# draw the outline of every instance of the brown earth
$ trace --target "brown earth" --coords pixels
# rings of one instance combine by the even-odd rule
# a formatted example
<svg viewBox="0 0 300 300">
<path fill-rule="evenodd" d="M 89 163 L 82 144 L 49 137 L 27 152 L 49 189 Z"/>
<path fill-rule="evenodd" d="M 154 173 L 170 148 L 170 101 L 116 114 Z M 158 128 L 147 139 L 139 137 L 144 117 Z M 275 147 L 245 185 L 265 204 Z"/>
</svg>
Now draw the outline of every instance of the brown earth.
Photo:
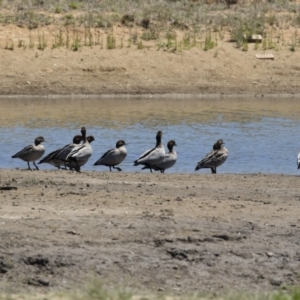
<svg viewBox="0 0 300 300">
<path fill-rule="evenodd" d="M 33 291 L 46 292 L 82 287 L 88 280 L 89 276 L 96 276 L 107 285 L 128 286 L 137 291 L 183 293 L 191 293 L 195 291 L 220 291 L 229 290 L 264 291 L 299 283 L 300 252 L 299 247 L 299 176 L 253 174 L 249 175 L 175 174 L 88 172 L 78 174 L 68 171 L 1 170 L 0 172 L 0 226 L 1 230 L 0 265 L 1 290 L 18 292 Z"/>
<path fill-rule="evenodd" d="M 287 33 L 285 45 L 278 45 L 278 51 L 273 49 L 264 51 L 261 45 L 256 51 L 254 44 L 249 44 L 249 50 L 244 52 L 236 48 L 234 43 L 228 42 L 229 36 L 225 36 L 221 41 L 219 37 L 217 47 L 208 51 L 203 51 L 203 45 L 178 52 L 171 50 L 157 50 L 156 42 L 144 42 L 143 49 L 138 49 L 137 45 L 128 45 L 128 39 L 131 29 L 116 26 L 113 31 L 117 44 L 116 49 L 109 50 L 104 46 L 81 47 L 76 53 L 65 47 L 50 49 L 58 29 L 50 26 L 31 31 L 11 25 L 0 26 L 0 59 L 1 63 L 0 86 L 0 95 L 47 95 L 54 94 L 58 95 L 83 94 L 103 95 L 110 94 L 172 94 L 177 93 L 206 95 L 211 94 L 245 94 L 250 95 L 273 94 L 299 94 L 300 51 L 290 52 L 288 41 L 292 38 Z M 255 54 L 274 54 L 274 60 L 261 60 L 256 58 Z M 37 50 L 39 37 L 47 42 L 45 50 Z M 105 42 L 106 34 L 101 32 L 101 36 Z M 121 40 L 124 45 L 121 49 Z M 32 48 L 28 45 L 32 42 Z M 83 32 L 81 37 L 83 41 Z"/>
</svg>

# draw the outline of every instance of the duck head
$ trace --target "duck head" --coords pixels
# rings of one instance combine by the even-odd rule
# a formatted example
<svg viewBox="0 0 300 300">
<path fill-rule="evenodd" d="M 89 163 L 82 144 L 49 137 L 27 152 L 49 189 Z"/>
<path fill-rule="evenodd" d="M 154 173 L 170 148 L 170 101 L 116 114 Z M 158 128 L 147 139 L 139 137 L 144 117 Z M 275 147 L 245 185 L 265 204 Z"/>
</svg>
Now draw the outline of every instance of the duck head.
<svg viewBox="0 0 300 300">
<path fill-rule="evenodd" d="M 161 144 L 162 136 L 162 131 L 158 131 L 156 137 L 156 141 L 157 141 L 156 145 L 159 146 L 157 145 Z"/>
<path fill-rule="evenodd" d="M 224 144 L 223 140 L 221 139 L 217 140 L 217 141 L 213 146 L 213 150 L 220 150 L 221 148 Z"/>
<path fill-rule="evenodd" d="M 124 140 L 119 140 L 118 142 L 117 140 L 116 147 L 117 148 L 119 148 L 125 145 L 127 145 Z"/>
<path fill-rule="evenodd" d="M 86 140 L 86 129 L 87 128 L 83 127 L 81 129 L 82 139 L 84 143 Z"/>
<path fill-rule="evenodd" d="M 176 142 L 174 140 L 170 140 L 167 145 L 168 148 L 170 152 L 172 151 L 174 146 L 177 146 Z"/>
<path fill-rule="evenodd" d="M 90 143 L 96 140 L 95 139 L 92 135 L 87 137 L 87 141 Z"/>
<path fill-rule="evenodd" d="M 44 138 L 42 136 L 38 136 L 35 140 L 35 144 L 36 146 L 42 143 L 43 142 L 45 142 Z"/>
<path fill-rule="evenodd" d="M 80 135 L 75 135 L 73 138 L 73 143 L 76 144 L 80 144 L 80 143 L 82 140 L 82 136 Z"/>
</svg>

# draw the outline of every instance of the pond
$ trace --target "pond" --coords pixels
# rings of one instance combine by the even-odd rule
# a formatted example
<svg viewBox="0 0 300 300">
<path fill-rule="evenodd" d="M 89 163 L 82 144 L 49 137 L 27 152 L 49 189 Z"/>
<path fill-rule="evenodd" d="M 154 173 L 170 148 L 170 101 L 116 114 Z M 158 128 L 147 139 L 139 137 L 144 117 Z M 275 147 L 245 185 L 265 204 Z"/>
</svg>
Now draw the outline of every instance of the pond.
<svg viewBox="0 0 300 300">
<path fill-rule="evenodd" d="M 109 171 L 107 167 L 93 165 L 107 149 L 114 148 L 117 140 L 122 139 L 126 140 L 128 155 L 126 159 L 120 166 L 126 172 L 149 172 L 149 170 L 141 170 L 140 166 L 134 167 L 133 162 L 146 150 L 155 146 L 155 137 L 158 130 L 163 131 L 163 142 L 165 146 L 170 139 L 175 139 L 177 146 L 178 160 L 174 167 L 165 172 L 170 173 L 195 173 L 194 169 L 198 161 L 204 157 L 212 148 L 217 139 L 222 138 L 229 153 L 227 161 L 218 169 L 218 173 L 269 173 L 298 174 L 296 161 L 300 146 L 298 139 L 300 128 L 300 100 L 295 98 L 267 98 L 206 98 L 208 99 L 179 97 L 173 98 L 162 97 L 158 98 L 71 98 L 0 98 L 1 109 L 0 114 L 0 129 L 2 140 L 2 150 L 0 156 L 0 168 L 27 168 L 27 163 L 18 159 L 12 159 L 11 156 L 26 146 L 33 143 L 36 136 L 41 135 L 47 140 L 44 144 L 46 150 L 45 155 L 71 142 L 74 135 L 79 134 L 82 126 L 87 127 L 87 135 L 93 135 L 96 140 L 92 143 L 93 155 L 82 170 Z M 55 169 L 47 164 L 40 164 L 41 169 Z M 196 171 L 203 173 L 210 173 L 209 169 Z"/>
</svg>

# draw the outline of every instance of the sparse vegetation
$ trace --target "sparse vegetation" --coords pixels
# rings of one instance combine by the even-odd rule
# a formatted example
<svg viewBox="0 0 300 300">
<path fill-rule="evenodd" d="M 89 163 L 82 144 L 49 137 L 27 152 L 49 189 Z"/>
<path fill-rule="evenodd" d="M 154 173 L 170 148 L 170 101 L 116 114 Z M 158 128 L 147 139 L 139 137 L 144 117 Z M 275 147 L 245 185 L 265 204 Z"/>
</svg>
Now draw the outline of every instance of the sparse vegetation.
<svg viewBox="0 0 300 300">
<path fill-rule="evenodd" d="M 0 5 L 6 10 L 0 14 L 0 25 L 15 24 L 21 27 L 26 27 L 30 30 L 40 30 L 35 38 L 38 39 L 36 49 L 44 49 L 49 43 L 49 37 L 43 34 L 43 28 L 51 24 L 65 32 L 70 26 L 78 30 L 77 36 L 71 42 L 70 38 L 64 42 L 55 34 L 51 37 L 52 43 L 52 48 L 57 48 L 63 45 L 70 49 L 78 49 L 79 40 L 83 42 L 80 47 L 96 45 L 101 46 L 106 39 L 106 49 L 115 49 L 118 44 L 123 49 L 124 41 L 128 39 L 128 48 L 132 45 L 141 45 L 141 40 L 151 43 L 154 49 L 157 44 L 159 49 L 173 49 L 177 51 L 188 50 L 194 47 L 198 47 L 208 51 L 218 46 L 217 38 L 225 42 L 230 40 L 235 42 L 236 47 L 244 51 L 248 50 L 248 42 L 252 35 L 258 34 L 264 37 L 263 49 L 273 49 L 277 50 L 284 46 L 294 51 L 299 45 L 298 37 L 285 37 L 285 30 L 298 29 L 300 22 L 300 14 L 297 3 L 288 0 L 282 1 L 276 0 L 267 2 L 254 0 L 240 1 L 172 1 L 166 0 L 150 2 L 141 1 L 129 2 L 124 0 L 116 1 L 78 1 L 72 0 L 65 4 L 61 3 L 54 3 L 53 0 L 33 1 L 33 2 L 1 0 Z M 114 26 L 122 26 L 130 29 L 129 38 L 120 38 L 110 33 Z M 83 25 L 85 29 L 84 34 L 80 29 Z M 255 45 L 255 49 L 259 49 L 259 45 Z M 103 35 L 103 41 L 98 37 Z"/>
<path fill-rule="evenodd" d="M 74 30 L 73 33 L 73 41 L 71 45 L 71 49 L 74 51 L 78 51 L 80 49 L 81 45 L 81 40 L 77 31 Z"/>
<path fill-rule="evenodd" d="M 6 44 L 5 49 L 8 50 L 13 51 L 14 49 L 14 44 L 12 40 L 10 40 L 6 42 Z"/>
<path fill-rule="evenodd" d="M 116 39 L 113 34 L 114 33 L 111 33 L 107 35 L 107 41 L 106 45 L 107 49 L 112 49 L 116 48 Z"/>
<path fill-rule="evenodd" d="M 207 51 L 214 48 L 217 44 L 217 42 L 213 40 L 211 32 L 211 30 L 208 30 L 206 33 L 205 41 L 204 46 L 204 50 Z"/>
<path fill-rule="evenodd" d="M 79 8 L 79 6 L 77 2 L 73 1 L 69 3 L 69 8 L 73 10 L 75 10 Z"/>
<path fill-rule="evenodd" d="M 248 300 L 300 300 L 300 289 L 297 287 L 289 288 L 285 288 L 277 291 L 265 293 L 254 293 L 254 294 L 243 292 L 229 292 L 209 294 L 199 293 L 188 294 L 177 296 L 170 295 L 167 293 L 159 294 L 155 293 L 146 295 L 148 296 L 135 294 L 130 290 L 126 288 L 118 288 L 120 287 L 109 288 L 105 287 L 98 279 L 92 279 L 89 284 L 87 284 L 85 288 L 78 291 L 54 293 L 42 294 L 23 294 L 19 299 L 43 300 L 41 299 L 80 300 L 93 300 L 100 299 L 123 300 L 133 300 L 131 299 L 140 300 L 144 299 L 155 300 L 165 300 L 169 299 L 184 300 Z M 8 294 L 2 294 L 0 297 L 1 300 L 18 299 L 17 295 L 12 296 Z"/>
<path fill-rule="evenodd" d="M 267 2 L 250 0 L 246 1 L 227 1 L 223 3 L 211 1 L 173 1 L 165 0 L 148 3 L 141 0 L 136 1 L 128 6 L 128 2 L 124 0 L 116 2 L 91 0 L 86 2 L 73 0 L 63 3 L 57 3 L 52 0 L 32 1 L 34 2 L 1 0 L 0 7 L 5 9 L 0 16 L 0 25 L 14 24 L 29 30 L 29 42 L 23 40 L 18 42 L 9 37 L 6 43 L 5 49 L 13 50 L 14 41 L 19 48 L 44 50 L 52 42 L 52 49 L 63 47 L 77 52 L 82 47 L 88 47 L 97 46 L 101 49 L 111 49 L 129 47 L 136 45 L 138 49 L 149 48 L 163 49 L 176 52 L 185 51 L 197 47 L 207 51 L 218 47 L 218 40 L 225 42 L 233 42 L 237 49 L 244 51 L 249 50 L 249 42 L 254 34 L 263 36 L 261 43 L 256 43 L 251 49 L 273 50 L 288 49 L 295 52 L 300 42 L 297 32 L 300 22 L 300 15 L 299 4 L 290 0 L 282 1 L 276 0 Z M 112 33 L 115 26 L 129 28 L 129 34 L 121 37 Z M 55 29 L 45 35 L 46 26 L 51 24 Z M 73 28 L 76 35 L 69 34 L 69 28 Z M 284 34 L 288 30 L 296 33 L 289 35 Z"/>
<path fill-rule="evenodd" d="M 37 49 L 40 50 L 44 50 L 46 48 L 47 44 L 47 42 L 45 38 L 44 34 L 39 32 L 38 35 L 38 42 Z"/>
</svg>

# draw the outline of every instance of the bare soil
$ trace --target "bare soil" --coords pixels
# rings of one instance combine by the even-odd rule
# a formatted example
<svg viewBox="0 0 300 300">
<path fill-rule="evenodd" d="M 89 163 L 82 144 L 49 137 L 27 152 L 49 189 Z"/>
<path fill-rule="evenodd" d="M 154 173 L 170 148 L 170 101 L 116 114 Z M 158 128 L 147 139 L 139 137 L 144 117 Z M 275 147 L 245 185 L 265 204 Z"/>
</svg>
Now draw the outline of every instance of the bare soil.
<svg viewBox="0 0 300 300">
<path fill-rule="evenodd" d="M 300 278 L 299 223 L 299 176 L 253 174 L 249 175 L 178 174 L 83 172 L 79 174 L 69 171 L 34 171 L 1 169 L 0 174 L 0 223 L 1 233 L 0 256 L 0 275 L 2 290 L 18 292 L 33 291 L 45 292 L 69 289 L 83 286 L 92 274 L 108 285 L 124 285 L 140 291 L 187 293 L 195 291 L 253 290 L 268 291 L 282 286 L 297 284 Z"/>
</svg>

